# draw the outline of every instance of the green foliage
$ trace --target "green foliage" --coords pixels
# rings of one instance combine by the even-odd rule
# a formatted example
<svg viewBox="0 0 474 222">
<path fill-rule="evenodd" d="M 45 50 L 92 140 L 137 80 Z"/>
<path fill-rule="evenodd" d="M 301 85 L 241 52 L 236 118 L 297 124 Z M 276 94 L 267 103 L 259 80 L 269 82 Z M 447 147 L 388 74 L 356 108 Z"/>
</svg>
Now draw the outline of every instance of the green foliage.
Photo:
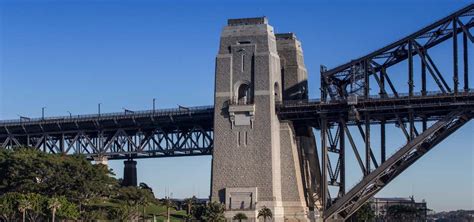
<svg viewBox="0 0 474 222">
<path fill-rule="evenodd" d="M 33 149 L 19 149 L 15 150 L 0 150 L 0 220 L 12 221 L 21 219 L 24 214 L 29 221 L 50 221 L 54 213 L 56 219 L 82 220 L 87 221 L 99 219 L 125 220 L 136 219 L 142 212 L 145 216 L 147 206 L 158 204 L 150 187 L 142 182 L 139 187 L 120 187 L 117 179 L 111 177 L 112 173 L 103 165 L 94 165 L 81 156 L 64 156 L 44 153 Z"/>
<path fill-rule="evenodd" d="M 47 206 L 48 198 L 42 195 L 34 193 L 29 193 L 25 195 L 24 194 L 22 201 L 22 202 L 27 204 L 26 212 L 30 221 L 38 221 L 40 217 L 41 218 L 45 216 L 47 211 Z"/>
<path fill-rule="evenodd" d="M 188 216 L 191 215 L 192 209 L 194 205 L 197 201 L 197 199 L 194 195 L 192 198 L 188 198 L 184 200 L 185 205 L 187 214 Z"/>
<path fill-rule="evenodd" d="M 64 196 L 73 201 L 85 204 L 88 199 L 107 196 L 117 183 L 115 179 L 110 176 L 111 172 L 103 165 L 93 165 L 83 157 L 79 156 L 64 156 L 48 154 L 32 149 L 19 149 L 14 151 L 2 151 L 0 162 L 0 178 L 9 178 L 0 182 L 0 194 L 10 192 L 31 193 L 35 193 L 47 196 Z"/>
<path fill-rule="evenodd" d="M 353 217 L 355 217 L 354 219 L 357 221 L 373 221 L 375 217 L 375 213 L 371 207 L 369 203 L 366 203 L 355 213 Z"/>
<path fill-rule="evenodd" d="M 116 192 L 116 194 L 110 202 L 116 204 L 116 206 L 109 215 L 113 219 L 126 220 L 130 220 L 139 216 L 140 210 L 149 205 L 157 202 L 153 195 L 151 189 L 142 187 L 136 187 L 131 186 L 127 187 L 120 187 Z"/>
<path fill-rule="evenodd" d="M 7 221 L 11 220 L 17 215 L 18 211 L 18 201 L 20 198 L 21 194 L 17 193 L 7 193 L 5 194 L 0 196 L 0 216 Z"/>
<path fill-rule="evenodd" d="M 59 202 L 59 207 L 56 212 L 57 217 L 61 219 L 75 219 L 79 218 L 79 211 L 76 205 L 76 204 L 73 203 L 67 200 L 67 198 L 63 196 L 59 196 L 61 197 L 54 198 Z M 52 203 L 54 201 L 49 201 L 49 203 Z"/>
<path fill-rule="evenodd" d="M 264 219 L 265 222 L 267 218 L 272 218 L 273 215 L 271 210 L 265 206 L 263 208 L 259 210 L 257 218 L 258 216 L 258 218 L 263 217 Z"/>
<path fill-rule="evenodd" d="M 392 205 L 387 208 L 387 219 L 391 220 L 400 221 L 409 221 L 417 219 L 419 217 L 419 213 L 421 213 L 418 209 L 412 206 L 402 205 Z"/>
<path fill-rule="evenodd" d="M 216 222 L 225 221 L 225 217 L 224 214 L 225 208 L 223 204 L 216 202 L 211 202 L 209 203 L 208 203 L 202 216 L 202 219 L 205 221 L 212 222 Z"/>
<path fill-rule="evenodd" d="M 206 212 L 206 206 L 204 205 L 194 205 L 193 207 L 192 205 L 191 212 L 192 216 L 199 221 L 201 221 L 203 220 L 202 215 L 203 217 L 205 210 Z"/>
<path fill-rule="evenodd" d="M 240 222 L 243 220 L 245 220 L 249 218 L 245 215 L 247 214 L 242 213 L 238 213 L 231 219 L 236 220 L 238 220 Z"/>
<path fill-rule="evenodd" d="M 54 204 L 56 207 L 56 214 L 58 218 L 65 219 L 77 219 L 79 213 L 75 204 L 71 203 L 64 196 L 51 198 L 38 194 L 31 193 L 25 194 L 10 192 L 12 193 L 6 193 L 0 196 L 0 213 L 1 217 L 8 221 L 15 219 L 13 218 L 23 217 L 23 212 L 28 220 L 33 221 L 41 221 L 48 217 L 52 214 L 51 209 Z"/>
</svg>

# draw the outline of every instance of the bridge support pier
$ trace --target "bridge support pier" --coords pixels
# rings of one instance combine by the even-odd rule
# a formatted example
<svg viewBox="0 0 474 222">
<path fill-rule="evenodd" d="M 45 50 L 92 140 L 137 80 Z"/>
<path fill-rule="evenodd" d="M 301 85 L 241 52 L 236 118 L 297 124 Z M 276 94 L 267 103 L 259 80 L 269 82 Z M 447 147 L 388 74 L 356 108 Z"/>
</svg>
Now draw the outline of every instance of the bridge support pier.
<svg viewBox="0 0 474 222">
<path fill-rule="evenodd" d="M 137 162 L 131 159 L 124 161 L 124 167 L 123 182 L 123 186 L 137 186 L 137 170 L 136 168 Z"/>
<path fill-rule="evenodd" d="M 315 181 L 310 178 L 310 182 L 304 184 L 302 163 L 294 127 L 290 122 L 280 121 L 275 111 L 276 105 L 286 99 L 299 99 L 307 97 L 307 76 L 303 61 L 303 54 L 300 43 L 292 33 L 275 34 L 265 17 L 229 20 L 221 35 L 220 48 L 216 63 L 214 127 L 214 140 L 211 201 L 217 201 L 223 203 L 226 209 L 226 217 L 229 222 L 237 213 L 244 213 L 252 221 L 258 221 L 258 211 L 266 207 L 272 212 L 272 220 L 276 222 L 310 221 L 308 205 L 305 198 L 305 185 Z M 316 154 L 307 150 L 306 154 Z"/>
</svg>

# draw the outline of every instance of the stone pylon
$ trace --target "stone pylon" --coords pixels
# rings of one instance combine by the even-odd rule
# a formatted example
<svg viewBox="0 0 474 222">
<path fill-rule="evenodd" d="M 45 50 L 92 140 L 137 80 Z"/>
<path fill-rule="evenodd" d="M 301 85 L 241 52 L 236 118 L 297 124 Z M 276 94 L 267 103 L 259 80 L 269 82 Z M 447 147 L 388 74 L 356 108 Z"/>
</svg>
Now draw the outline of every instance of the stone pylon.
<svg viewBox="0 0 474 222">
<path fill-rule="evenodd" d="M 216 63 L 215 94 L 214 141 L 212 171 L 212 183 L 211 200 L 224 203 L 226 208 L 226 217 L 229 219 L 239 212 L 245 213 L 251 221 L 255 221 L 261 208 L 266 207 L 272 211 L 274 221 L 305 221 L 310 218 L 308 198 L 308 186 L 314 179 L 314 174 L 308 180 L 303 165 L 305 161 L 298 137 L 291 123 L 280 121 L 276 113 L 276 105 L 286 99 L 306 98 L 307 94 L 307 77 L 302 55 L 301 45 L 293 34 L 275 35 L 273 28 L 269 25 L 266 17 L 258 18 L 230 19 L 222 32 Z M 305 136 L 311 136 L 306 132 Z"/>
</svg>

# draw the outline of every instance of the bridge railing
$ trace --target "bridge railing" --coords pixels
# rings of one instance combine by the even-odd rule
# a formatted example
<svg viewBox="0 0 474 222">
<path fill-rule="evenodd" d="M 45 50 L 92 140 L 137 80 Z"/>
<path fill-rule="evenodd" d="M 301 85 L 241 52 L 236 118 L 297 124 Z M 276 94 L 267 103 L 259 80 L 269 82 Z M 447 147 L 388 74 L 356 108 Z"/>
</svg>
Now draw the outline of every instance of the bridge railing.
<svg viewBox="0 0 474 222">
<path fill-rule="evenodd" d="M 136 117 L 153 116 L 157 117 L 164 116 L 189 115 L 205 112 L 213 110 L 213 106 L 198 106 L 194 107 L 185 107 L 173 108 L 150 110 L 134 111 L 93 114 L 74 115 L 66 116 L 62 116 L 31 118 L 25 118 L 6 120 L 0 120 L 0 125 L 12 125 L 28 123 L 43 122 L 71 121 L 81 121 L 93 119 L 102 119 L 123 118 Z"/>
<path fill-rule="evenodd" d="M 428 91 L 424 93 L 418 92 L 414 93 L 410 97 L 409 93 L 387 94 L 371 95 L 367 98 L 361 95 L 357 95 L 357 101 L 369 101 L 373 100 L 382 101 L 395 100 L 404 99 L 404 100 L 412 98 L 429 98 L 427 97 L 433 98 L 440 97 L 438 98 L 456 96 L 474 95 L 474 89 L 462 90 L 461 88 L 458 93 L 444 93 L 441 91 Z M 284 101 L 279 104 L 284 105 L 290 105 L 313 104 L 317 103 L 326 104 L 336 104 L 345 103 L 349 102 L 348 99 L 339 98 L 339 99 L 334 99 L 328 100 L 323 102 L 319 99 L 295 100 L 290 100 Z"/>
</svg>

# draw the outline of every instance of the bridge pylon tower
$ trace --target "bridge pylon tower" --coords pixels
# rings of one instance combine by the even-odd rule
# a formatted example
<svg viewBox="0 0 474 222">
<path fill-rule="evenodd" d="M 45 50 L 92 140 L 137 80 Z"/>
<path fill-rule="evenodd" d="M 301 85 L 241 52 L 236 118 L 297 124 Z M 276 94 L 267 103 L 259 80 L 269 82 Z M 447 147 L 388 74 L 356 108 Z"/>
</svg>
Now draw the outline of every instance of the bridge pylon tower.
<svg viewBox="0 0 474 222">
<path fill-rule="evenodd" d="M 280 122 L 274 108 L 284 99 L 282 89 L 292 89 L 291 95 L 284 93 L 289 97 L 305 96 L 306 72 L 302 59 L 301 45 L 292 34 L 275 35 L 265 16 L 260 18 L 230 19 L 222 32 L 216 63 L 214 127 L 214 144 L 212 170 L 212 186 L 211 199 L 225 204 L 227 219 L 232 218 L 236 213 L 243 212 L 253 221 L 257 219 L 258 211 L 264 207 L 272 209 L 274 221 L 303 221 L 308 219 L 308 209 L 305 198 L 304 181 L 299 150 L 294 130 L 290 122 Z M 282 70 L 288 68 L 287 76 L 282 77 Z"/>
</svg>

